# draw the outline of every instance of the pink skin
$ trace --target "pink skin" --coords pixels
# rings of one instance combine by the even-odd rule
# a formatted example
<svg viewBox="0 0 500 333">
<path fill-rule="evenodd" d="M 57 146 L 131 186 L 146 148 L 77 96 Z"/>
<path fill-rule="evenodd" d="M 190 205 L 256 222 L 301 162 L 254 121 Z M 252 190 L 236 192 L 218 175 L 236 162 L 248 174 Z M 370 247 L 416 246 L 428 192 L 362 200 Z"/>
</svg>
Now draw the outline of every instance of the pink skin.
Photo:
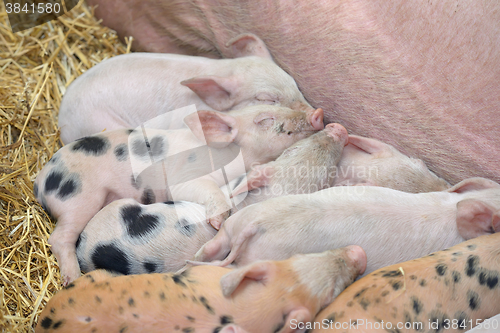
<svg viewBox="0 0 500 333">
<path fill-rule="evenodd" d="M 354 281 L 356 277 L 364 271 L 366 264 L 366 255 L 360 246 L 350 246 L 320 253 L 296 256 L 284 261 L 262 261 L 237 269 L 206 266 L 188 268 L 179 274 L 148 274 L 125 276 L 114 276 L 103 270 L 94 271 L 78 279 L 69 287 L 55 294 L 40 315 L 35 332 L 118 332 L 126 327 L 126 332 L 197 332 L 202 333 L 223 332 L 277 332 L 277 327 L 283 327 L 279 332 L 293 332 L 289 328 L 293 322 L 304 323 L 311 320 L 324 307 L 333 301 L 338 294 Z"/>
<path fill-rule="evenodd" d="M 390 325 L 394 328 L 400 323 L 410 322 L 414 329 L 420 322 L 424 332 L 435 332 L 438 326 L 429 327 L 431 324 L 446 318 L 450 320 L 450 327 L 442 331 L 449 333 L 464 332 L 500 312 L 500 251 L 498 245 L 500 241 L 500 232 L 496 234 L 473 239 L 432 255 L 386 267 L 358 280 L 338 296 L 330 305 L 320 312 L 313 322 L 321 323 L 326 321 L 329 328 L 315 329 L 311 332 L 376 333 L 386 331 L 382 329 L 376 329 L 375 324 L 383 320 L 385 328 Z M 489 333 L 498 332 L 498 317 L 491 320 L 489 326 L 490 330 L 469 331 L 477 333 Z M 343 330 L 339 325 L 358 319 L 360 325 L 351 327 L 345 324 Z M 408 333 L 418 331 L 413 329 L 399 329 L 400 333 Z M 333 319 L 333 325 L 329 323 Z M 487 323 L 483 327 L 488 328 Z"/>
<path fill-rule="evenodd" d="M 282 0 L 252 1 L 230 1 L 199 0 L 173 3 L 167 0 L 88 0 L 89 5 L 97 5 L 96 16 L 103 19 L 103 24 L 115 29 L 121 37 L 133 35 L 135 50 L 201 55 L 217 58 L 235 56 L 226 43 L 241 33 L 251 32 L 262 38 L 277 64 L 294 77 L 305 97 L 312 106 L 324 108 L 326 122 L 340 122 L 353 134 L 375 138 L 392 145 L 406 155 L 422 158 L 431 170 L 452 184 L 466 178 L 478 176 L 500 181 L 500 137 L 496 134 L 500 124 L 500 72 L 500 2 L 458 1 L 448 0 L 417 3 L 403 0 L 387 1 L 322 1 L 311 7 L 308 1 L 291 2 Z"/>
</svg>

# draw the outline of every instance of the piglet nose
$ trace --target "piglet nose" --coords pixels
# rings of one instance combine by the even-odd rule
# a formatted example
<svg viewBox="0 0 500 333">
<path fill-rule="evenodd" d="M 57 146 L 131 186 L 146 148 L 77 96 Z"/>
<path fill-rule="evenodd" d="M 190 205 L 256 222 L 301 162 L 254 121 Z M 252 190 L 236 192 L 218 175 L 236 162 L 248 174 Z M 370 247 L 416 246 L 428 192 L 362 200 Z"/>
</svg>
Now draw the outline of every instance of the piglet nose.
<svg viewBox="0 0 500 333">
<path fill-rule="evenodd" d="M 326 125 L 325 130 L 327 134 L 335 140 L 338 141 L 342 141 L 344 142 L 344 146 L 347 145 L 348 141 L 348 134 L 346 128 L 341 125 L 337 123 L 330 123 Z"/>
<path fill-rule="evenodd" d="M 319 108 L 315 110 L 313 109 L 307 112 L 307 118 L 309 122 L 315 130 L 321 130 L 324 128 L 323 117 L 323 109 Z"/>
</svg>

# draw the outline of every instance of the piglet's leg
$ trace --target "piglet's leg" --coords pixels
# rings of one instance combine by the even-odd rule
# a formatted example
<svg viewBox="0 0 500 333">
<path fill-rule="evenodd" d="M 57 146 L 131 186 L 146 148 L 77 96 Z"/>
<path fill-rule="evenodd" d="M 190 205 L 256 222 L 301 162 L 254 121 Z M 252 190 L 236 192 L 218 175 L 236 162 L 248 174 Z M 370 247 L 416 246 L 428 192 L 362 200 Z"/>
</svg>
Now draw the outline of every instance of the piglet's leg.
<svg viewBox="0 0 500 333">
<path fill-rule="evenodd" d="M 79 235 L 84 229 L 79 227 L 78 223 L 74 223 L 70 220 L 62 218 L 59 218 L 56 227 L 51 235 L 49 239 L 49 243 L 51 246 L 51 250 L 56 258 L 60 268 L 61 278 L 64 287 L 74 280 L 80 277 L 81 273 L 76 254 L 76 243 Z"/>
<path fill-rule="evenodd" d="M 229 215 L 231 207 L 227 201 L 225 195 L 213 180 L 203 178 L 201 179 L 197 179 L 181 184 L 173 186 L 170 188 L 172 194 L 173 200 L 186 200 L 195 202 L 200 204 L 205 205 L 208 221 L 218 231 L 221 225 Z"/>
<path fill-rule="evenodd" d="M 86 209 L 69 209 L 62 214 L 58 214 L 58 220 L 55 228 L 48 241 L 51 246 L 51 250 L 57 260 L 60 270 L 62 283 L 64 287 L 80 276 L 81 272 L 76 254 L 76 243 L 80 234 L 92 217 L 96 214 L 98 210 L 87 209 L 90 207 L 101 207 L 102 205 L 98 199 L 101 198 L 97 195 L 94 196 L 98 202 L 94 203 L 86 201 L 89 205 Z"/>
</svg>

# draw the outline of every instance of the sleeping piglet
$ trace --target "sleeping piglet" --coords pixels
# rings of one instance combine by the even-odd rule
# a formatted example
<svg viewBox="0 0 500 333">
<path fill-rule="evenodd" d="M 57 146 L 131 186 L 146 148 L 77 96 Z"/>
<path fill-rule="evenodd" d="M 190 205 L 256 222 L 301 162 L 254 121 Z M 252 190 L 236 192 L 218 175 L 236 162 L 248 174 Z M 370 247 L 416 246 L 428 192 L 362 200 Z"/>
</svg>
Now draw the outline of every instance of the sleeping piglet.
<svg viewBox="0 0 500 333">
<path fill-rule="evenodd" d="M 324 130 L 296 143 L 286 150 L 274 161 L 254 167 L 247 175 L 246 182 L 241 183 L 239 177 L 230 183 L 233 188 L 232 195 L 236 196 L 243 192 L 249 191 L 247 196 L 240 194 L 238 209 L 274 197 L 292 194 L 312 193 L 322 189 L 334 186 L 365 185 L 387 187 L 402 191 L 414 193 L 445 190 L 451 186 L 429 170 L 422 160 L 408 157 L 389 145 L 377 140 L 354 135 L 348 135 L 345 129 L 339 124 L 330 123 L 326 125 Z"/>
<path fill-rule="evenodd" d="M 317 254 L 299 255 L 284 261 L 262 261 L 237 269 L 210 266 L 190 267 L 181 273 L 171 274 L 152 274 L 117 276 L 103 270 L 94 271 L 81 277 L 53 296 L 40 315 L 35 332 L 161 332 L 236 333 L 253 332 L 257 333 L 294 332 L 288 328 L 292 322 L 304 323 L 313 319 L 320 309 L 326 306 L 360 274 L 365 270 L 366 255 L 360 246 L 350 246 Z"/>
<path fill-rule="evenodd" d="M 76 246 L 76 253 L 80 267 L 85 273 L 97 269 L 103 269 L 127 275 L 134 274 L 176 272 L 184 266 L 186 260 L 191 259 L 201 246 L 214 237 L 217 231 L 210 225 L 206 223 L 205 207 L 197 203 L 185 201 L 172 201 L 143 205 L 132 199 L 126 198 L 112 202 L 99 211 L 88 223 L 78 239 Z"/>
<path fill-rule="evenodd" d="M 230 207 L 219 186 L 242 173 L 253 163 L 264 163 L 276 158 L 285 149 L 298 140 L 307 137 L 322 127 L 322 112 L 321 108 L 314 112 L 320 115 L 314 119 L 321 119 L 314 127 L 307 120 L 304 112 L 276 106 L 260 105 L 224 113 L 213 111 L 199 111 L 188 116 L 184 120 L 190 128 L 175 130 L 160 130 L 148 129 L 146 138 L 142 129 L 132 130 L 124 129 L 106 132 L 81 139 L 61 148 L 40 172 L 34 184 L 34 191 L 38 201 L 59 221 L 49 240 L 52 250 L 59 262 L 64 285 L 78 277 L 80 273 L 75 253 L 75 242 L 89 220 L 103 207 L 115 200 L 122 198 L 132 198 L 145 204 L 170 200 L 186 200 L 204 204 L 211 224 L 217 228 L 227 215 Z M 165 172 L 165 164 L 156 163 L 136 177 L 132 169 L 133 161 L 149 164 L 151 160 L 160 161 L 169 155 L 182 157 L 170 160 L 168 169 L 178 176 L 193 163 L 196 167 L 213 162 L 205 159 L 200 161 L 195 154 L 182 154 L 190 149 L 203 146 L 204 140 L 211 146 L 210 155 L 226 147 L 239 147 L 244 161 L 244 170 L 230 164 L 225 167 L 226 175 L 222 177 L 219 169 L 208 175 L 176 185 L 170 189 L 154 181 Z M 176 181 L 170 177 L 168 183 Z"/>
<path fill-rule="evenodd" d="M 212 264 L 224 266 L 234 263 L 239 266 L 258 260 L 281 260 L 298 253 L 311 253 L 354 244 L 361 246 L 366 251 L 368 258 L 367 272 L 402 261 L 414 259 L 480 235 L 500 231 L 500 220 L 494 216 L 500 205 L 500 184 L 481 178 L 472 178 L 463 181 L 445 191 L 413 194 L 382 187 L 368 186 L 351 186 L 333 187 L 310 194 L 302 194 L 277 197 L 243 208 L 226 220 L 217 235 L 200 249 L 193 260 L 200 261 L 216 261 Z"/>
<path fill-rule="evenodd" d="M 473 330 L 469 333 L 499 332 L 500 316 L 489 318 L 500 313 L 500 233 L 475 238 L 438 252 L 433 253 L 425 257 L 400 263 L 380 269 L 360 279 L 350 286 L 331 304 L 319 313 L 310 326 L 305 328 L 316 328 L 310 332 L 376 333 L 381 332 L 440 332 L 455 333 L 464 332 L 480 324 L 484 329 Z M 500 219 L 500 212 L 496 212 L 495 219 Z"/>
<path fill-rule="evenodd" d="M 257 104 L 270 104 L 304 111 L 310 115 L 314 110 L 304 98 L 292 77 L 274 63 L 264 43 L 254 34 L 243 34 L 234 38 L 228 45 L 239 58 L 231 59 L 210 59 L 205 57 L 158 53 L 134 53 L 113 57 L 98 64 L 77 78 L 69 87 L 62 100 L 59 113 L 59 124 L 62 142 L 68 143 L 76 139 L 103 131 L 121 128 L 134 128 L 148 120 L 172 110 L 194 104 L 198 110 L 210 110 L 223 111 L 234 110 Z M 162 129 L 177 129 L 183 127 L 182 118 L 173 118 Z M 262 56 L 246 56 L 257 48 L 262 50 Z"/>
</svg>

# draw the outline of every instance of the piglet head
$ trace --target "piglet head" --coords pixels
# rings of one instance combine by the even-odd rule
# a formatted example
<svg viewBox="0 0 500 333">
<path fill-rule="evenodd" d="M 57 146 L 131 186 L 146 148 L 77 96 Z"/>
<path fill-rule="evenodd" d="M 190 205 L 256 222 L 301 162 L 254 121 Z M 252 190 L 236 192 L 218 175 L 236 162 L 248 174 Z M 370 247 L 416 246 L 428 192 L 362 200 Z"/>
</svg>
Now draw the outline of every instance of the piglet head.
<svg viewBox="0 0 500 333">
<path fill-rule="evenodd" d="M 252 163 L 260 164 L 275 159 L 287 148 L 296 142 L 313 134 L 323 125 L 323 112 L 319 108 L 316 113 L 309 117 L 305 112 L 297 111 L 284 107 L 269 105 L 256 105 L 225 113 L 214 111 L 199 111 L 186 117 L 184 121 L 194 134 L 209 145 L 216 148 L 222 148 L 233 142 L 241 148 L 247 170 Z M 307 119 L 313 119 L 313 124 Z"/>
<path fill-rule="evenodd" d="M 359 276 L 363 274 L 366 268 L 367 260 L 365 251 L 360 247 L 356 245 L 352 245 L 346 247 L 313 254 L 301 255 L 297 255 L 289 259 L 294 270 L 298 276 L 300 281 L 303 285 L 307 286 L 312 296 L 317 297 L 320 307 L 324 307 L 330 303 L 347 287 Z"/>
<path fill-rule="evenodd" d="M 305 112 L 293 110 L 289 108 L 271 105 L 255 105 L 239 110 L 229 112 L 237 121 L 238 134 L 234 142 L 241 147 L 246 166 L 253 163 L 264 163 L 275 159 L 287 148 L 299 140 L 306 138 L 315 133 L 318 129 L 322 129 L 323 118 L 323 114 L 320 108 L 314 116 L 309 118 Z M 313 118 L 313 124 L 308 120 Z"/>
<path fill-rule="evenodd" d="M 220 281 L 221 288 L 224 296 L 229 297 L 248 288 L 250 284 L 260 284 L 266 288 L 268 297 L 275 299 L 286 298 L 287 307 L 282 311 L 288 315 L 284 322 L 288 322 L 292 319 L 301 318 L 305 321 L 310 320 L 318 313 L 321 308 L 327 305 L 342 291 L 355 280 L 357 276 L 364 273 L 366 266 L 366 255 L 361 247 L 353 245 L 343 248 L 317 253 L 296 255 L 289 259 L 281 261 L 259 261 L 237 269 L 223 276 Z"/>
</svg>

